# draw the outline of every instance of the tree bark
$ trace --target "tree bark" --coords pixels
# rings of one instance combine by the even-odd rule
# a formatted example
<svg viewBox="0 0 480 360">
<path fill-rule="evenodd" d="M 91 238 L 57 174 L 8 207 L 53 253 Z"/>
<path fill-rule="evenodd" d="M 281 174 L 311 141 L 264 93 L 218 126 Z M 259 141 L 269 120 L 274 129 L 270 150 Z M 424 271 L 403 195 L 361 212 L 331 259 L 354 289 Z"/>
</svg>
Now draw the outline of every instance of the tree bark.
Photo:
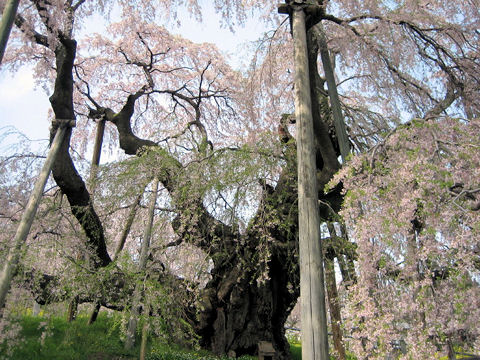
<svg viewBox="0 0 480 360">
<path fill-rule="evenodd" d="M 53 165 L 52 172 L 54 178 L 56 182 L 69 201 L 72 213 L 76 218 L 82 227 L 87 237 L 87 246 L 92 255 L 94 266 L 95 267 L 108 265 L 111 261 L 110 257 L 107 251 L 103 227 L 101 222 L 93 207 L 89 193 L 83 180 L 77 171 L 69 154 L 70 140 L 72 133 L 72 129 L 67 129 L 66 135 L 60 147 L 59 153 Z M 61 37 L 58 45 L 55 51 L 56 59 L 57 76 L 55 81 L 54 92 L 50 98 L 51 105 L 57 119 L 75 119 L 75 115 L 73 107 L 73 77 L 72 72 L 76 51 L 76 42 L 72 39 Z M 51 137 L 56 133 L 52 128 Z"/>
</svg>

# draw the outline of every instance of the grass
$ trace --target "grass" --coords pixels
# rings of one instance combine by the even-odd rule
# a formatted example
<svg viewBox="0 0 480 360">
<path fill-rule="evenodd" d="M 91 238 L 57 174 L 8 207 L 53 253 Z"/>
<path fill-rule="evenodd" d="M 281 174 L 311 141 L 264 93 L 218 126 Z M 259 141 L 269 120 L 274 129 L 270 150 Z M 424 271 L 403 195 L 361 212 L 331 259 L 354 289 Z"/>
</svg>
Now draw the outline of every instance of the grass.
<svg viewBox="0 0 480 360">
<path fill-rule="evenodd" d="M 230 358 L 224 357 L 217 357 L 206 351 L 201 350 L 199 351 L 190 351 L 178 348 L 172 347 L 159 346 L 155 346 L 148 357 L 148 360 L 220 360 L 226 360 Z M 246 356 L 242 356 L 236 359 L 243 360 L 250 360 L 257 359 L 256 357 Z"/>
<path fill-rule="evenodd" d="M 292 360 L 301 360 L 302 358 L 302 351 L 301 344 L 298 342 L 296 342 L 290 341 L 290 350 L 292 358 Z"/>
<path fill-rule="evenodd" d="M 130 351 L 125 350 L 118 316 L 110 316 L 103 311 L 93 325 L 87 325 L 87 316 L 79 316 L 73 323 L 68 323 L 64 317 L 48 317 L 27 315 L 23 314 L 18 318 L 22 329 L 20 335 L 20 342 L 14 349 L 13 353 L 7 353 L 7 344 L 0 344 L 0 359 L 19 360 L 129 360 L 138 359 L 140 340 L 136 342 L 136 346 Z M 224 357 L 219 358 L 206 351 L 188 350 L 162 343 L 153 339 L 149 339 L 148 360 L 228 360 Z M 290 348 L 293 360 L 302 360 L 301 345 L 297 340 L 290 338 Z M 253 360 L 257 357 L 241 356 L 239 360 Z M 347 359 L 355 359 L 353 356 Z"/>
<path fill-rule="evenodd" d="M 121 340 L 121 329 L 118 318 L 110 316 L 101 312 L 95 323 L 87 326 L 87 316 L 79 316 L 73 323 L 68 323 L 64 317 L 54 317 L 48 318 L 40 316 L 24 315 L 19 316 L 18 320 L 22 329 L 20 333 L 20 343 L 15 346 L 12 353 L 8 353 L 7 344 L 0 344 L 0 360 L 6 359 L 13 360 L 138 360 L 140 339 L 137 339 L 135 348 L 130 351 L 124 350 L 124 344 Z M 154 339 L 149 339 L 149 348 L 147 352 L 147 360 L 227 360 L 227 358 L 219 358 L 206 351 L 185 350 L 178 347 L 160 343 Z M 254 357 L 242 356 L 240 360 L 254 360 Z"/>
<path fill-rule="evenodd" d="M 301 360 L 302 358 L 302 347 L 300 342 L 290 339 L 290 351 L 292 356 L 292 360 Z M 346 359 L 349 360 L 356 360 L 356 358 L 353 354 L 349 354 L 347 350 Z M 331 360 L 335 360 L 335 358 L 331 354 L 330 358 Z"/>
<path fill-rule="evenodd" d="M 119 360 L 136 359 L 139 352 L 138 346 L 131 351 L 124 350 L 123 344 L 120 339 L 119 327 L 115 326 L 114 319 L 102 314 L 93 325 L 87 325 L 87 317 L 80 317 L 72 323 L 67 323 L 64 318 L 58 317 L 47 318 L 25 315 L 20 318 L 21 329 L 21 343 L 15 347 L 12 354 L 8 354 L 7 358 L 13 360 L 26 360 L 30 359 L 41 360 L 69 359 L 74 360 Z M 0 358 L 7 356 L 5 343 L 0 349 Z"/>
</svg>

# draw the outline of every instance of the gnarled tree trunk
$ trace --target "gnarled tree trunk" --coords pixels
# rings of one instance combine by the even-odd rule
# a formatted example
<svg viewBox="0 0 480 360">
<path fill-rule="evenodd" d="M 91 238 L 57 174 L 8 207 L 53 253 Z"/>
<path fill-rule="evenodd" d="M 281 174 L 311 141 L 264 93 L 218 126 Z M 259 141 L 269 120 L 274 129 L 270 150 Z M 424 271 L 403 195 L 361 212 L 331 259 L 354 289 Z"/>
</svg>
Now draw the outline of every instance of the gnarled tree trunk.
<svg viewBox="0 0 480 360">
<path fill-rule="evenodd" d="M 256 354 L 259 341 L 270 341 L 278 353 L 279 360 L 290 358 L 289 345 L 285 337 L 284 324 L 299 295 L 297 186 L 295 141 L 288 132 L 286 124 L 281 123 L 281 140 L 284 144 L 285 165 L 275 188 L 265 184 L 262 199 L 256 214 L 245 233 L 241 234 L 213 217 L 203 205 L 202 196 L 193 194 L 186 200 L 177 194 L 177 189 L 186 185 L 179 183 L 178 176 L 184 169 L 177 159 L 165 152 L 158 159 L 152 172 L 171 196 L 174 204 L 179 211 L 173 226 L 180 241 L 196 246 L 208 254 L 213 261 L 212 278 L 200 292 L 190 319 L 200 338 L 201 344 L 219 354 L 225 354 L 234 351 L 236 355 Z M 94 259 L 92 269 L 107 266 L 112 261 L 106 249 L 104 231 L 101 222 L 94 209 L 85 184 L 76 170 L 68 151 L 71 133 L 70 129 L 53 169 L 55 180 L 70 202 L 72 212 L 83 228 Z M 323 188 L 339 166 L 337 159 L 339 151 L 328 125 L 328 104 L 321 90 L 322 83 L 316 65 L 318 50 L 309 36 L 310 48 L 309 58 L 311 89 L 314 100 L 312 104 L 314 119 L 315 145 L 318 173 L 317 177 L 319 189 Z M 74 118 L 72 95 L 73 91 L 72 71 L 76 45 L 74 40 L 62 38 L 57 48 L 57 76 L 54 93 L 50 99 L 57 118 Z M 158 147 L 157 143 L 137 137 L 133 132 L 130 123 L 134 110 L 135 101 L 144 94 L 144 89 L 128 97 L 122 110 L 117 113 L 109 109 L 99 107 L 93 112 L 116 126 L 119 134 L 120 146 L 126 153 L 139 156 L 148 153 L 148 147 Z M 132 293 L 133 288 L 119 275 L 114 281 L 105 281 L 105 287 L 111 287 L 111 294 L 79 294 L 79 302 L 98 300 L 101 305 L 114 308 L 123 308 L 119 301 Z M 327 206 L 321 207 L 320 214 L 323 219 L 331 217 L 331 209 L 338 210 L 342 197 L 338 188 L 327 195 L 320 189 L 319 198 Z M 52 285 L 52 279 L 43 277 L 45 288 Z M 40 294 L 37 298 L 42 303 Z"/>
</svg>

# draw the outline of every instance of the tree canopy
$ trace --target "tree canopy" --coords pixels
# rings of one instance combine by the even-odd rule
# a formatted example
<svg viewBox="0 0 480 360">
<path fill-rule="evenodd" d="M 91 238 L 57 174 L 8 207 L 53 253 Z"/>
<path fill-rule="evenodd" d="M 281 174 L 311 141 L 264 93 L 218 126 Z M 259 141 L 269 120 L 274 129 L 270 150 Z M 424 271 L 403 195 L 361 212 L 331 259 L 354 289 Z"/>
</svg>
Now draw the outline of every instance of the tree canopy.
<svg viewBox="0 0 480 360">
<path fill-rule="evenodd" d="M 137 277 L 145 280 L 144 308 L 156 316 L 158 333 L 186 341 L 198 338 L 201 345 L 218 353 L 253 354 L 259 341 L 271 341 L 282 359 L 289 357 L 284 324 L 299 295 L 295 127 L 293 112 L 293 49 L 287 16 L 277 14 L 277 4 L 270 1 L 213 1 L 227 31 L 234 31 L 252 16 L 270 29 L 245 54 L 247 67 L 235 69 L 214 44 L 196 44 L 169 31 L 177 21 L 212 21 L 203 16 L 202 1 L 147 1 L 31 0 L 21 3 L 2 67 L 11 72 L 28 63 L 34 66 L 35 77 L 50 95 L 53 118 L 78 120 L 76 128 L 70 128 L 53 168 L 53 178 L 29 239 L 18 282 L 29 288 L 40 304 L 72 298 L 120 310 L 129 309 Z M 400 356 L 421 357 L 455 346 L 478 351 L 479 289 L 478 207 L 479 21 L 479 1 L 392 1 L 318 0 L 316 11 L 307 17 L 310 73 L 320 216 L 329 229 L 324 248 L 328 259 L 338 264 L 342 277 L 340 296 L 347 342 L 358 358 L 385 357 L 401 342 Z M 35 156 L 20 148 L 18 154 L 1 158 L 2 259 L 32 183 L 32 166 L 38 166 Z M 339 160 L 340 150 L 332 116 L 321 52 L 330 56 L 353 153 L 346 163 Z M 151 181 L 159 179 L 150 254 L 145 270 L 137 268 Z M 104 147 L 112 154 L 90 177 L 90 156 L 97 126 L 105 122 Z M 161 318 L 182 319 L 176 329 Z"/>
</svg>

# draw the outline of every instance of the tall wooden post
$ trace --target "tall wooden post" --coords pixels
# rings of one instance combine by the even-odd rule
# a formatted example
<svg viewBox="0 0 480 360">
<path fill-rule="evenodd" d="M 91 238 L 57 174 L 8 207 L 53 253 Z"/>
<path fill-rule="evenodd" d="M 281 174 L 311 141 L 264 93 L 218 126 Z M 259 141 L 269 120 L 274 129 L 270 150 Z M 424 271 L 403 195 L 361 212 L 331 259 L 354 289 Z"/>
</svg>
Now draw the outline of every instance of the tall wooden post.
<svg viewBox="0 0 480 360">
<path fill-rule="evenodd" d="M 19 4 L 19 0 L 9 0 L 5 6 L 0 24 L 0 65 L 2 61 L 5 51 L 10 33 L 12 28 Z"/>
<path fill-rule="evenodd" d="M 139 274 L 145 275 L 151 236 L 153 227 L 154 213 L 159 183 L 159 179 L 155 176 L 152 187 L 152 192 L 148 208 L 148 215 L 147 222 L 145 226 L 143 242 L 142 243 L 138 266 Z M 142 299 L 142 289 L 143 283 L 137 282 L 134 290 L 133 297 L 130 318 L 128 324 L 125 345 L 125 349 L 129 350 L 133 348 L 135 343 L 135 337 L 138 318 L 140 314 L 140 303 Z"/>
<path fill-rule="evenodd" d="M 74 126 L 74 120 L 57 120 L 58 128 L 45 162 L 31 194 L 19 225 L 18 227 L 7 258 L 0 274 L 0 317 L 5 302 L 6 296 L 10 288 L 12 278 L 17 268 L 20 257 L 21 247 L 24 243 L 27 237 L 34 219 L 39 204 L 42 197 L 44 188 L 49 176 L 52 167 L 59 149 L 64 139 L 67 127 Z"/>
<path fill-rule="evenodd" d="M 328 339 L 325 300 L 325 294 L 318 199 L 318 187 L 316 177 L 317 170 L 315 161 L 313 121 L 311 103 L 307 45 L 304 6 L 309 5 L 302 1 L 295 1 L 287 4 L 287 11 L 291 14 L 294 45 L 295 73 L 295 112 L 297 127 L 298 190 L 299 222 L 300 280 L 302 335 L 302 360 L 328 360 Z M 283 12 L 285 8 L 281 6 L 278 11 Z"/>
<path fill-rule="evenodd" d="M 105 130 L 105 119 L 100 119 L 97 124 L 97 128 L 95 141 L 92 158 L 90 173 L 90 182 L 92 187 L 91 192 L 93 193 L 95 186 L 96 178 L 98 167 L 100 163 L 101 152 L 103 141 L 104 134 Z"/>
<path fill-rule="evenodd" d="M 331 61 L 324 30 L 321 24 L 316 25 L 320 49 L 320 53 L 326 79 L 332 112 L 334 123 L 336 133 L 340 149 L 343 164 L 345 164 L 350 151 L 349 141 L 347 133 L 344 119 L 341 108 L 337 87 L 334 74 L 334 70 Z"/>
</svg>

